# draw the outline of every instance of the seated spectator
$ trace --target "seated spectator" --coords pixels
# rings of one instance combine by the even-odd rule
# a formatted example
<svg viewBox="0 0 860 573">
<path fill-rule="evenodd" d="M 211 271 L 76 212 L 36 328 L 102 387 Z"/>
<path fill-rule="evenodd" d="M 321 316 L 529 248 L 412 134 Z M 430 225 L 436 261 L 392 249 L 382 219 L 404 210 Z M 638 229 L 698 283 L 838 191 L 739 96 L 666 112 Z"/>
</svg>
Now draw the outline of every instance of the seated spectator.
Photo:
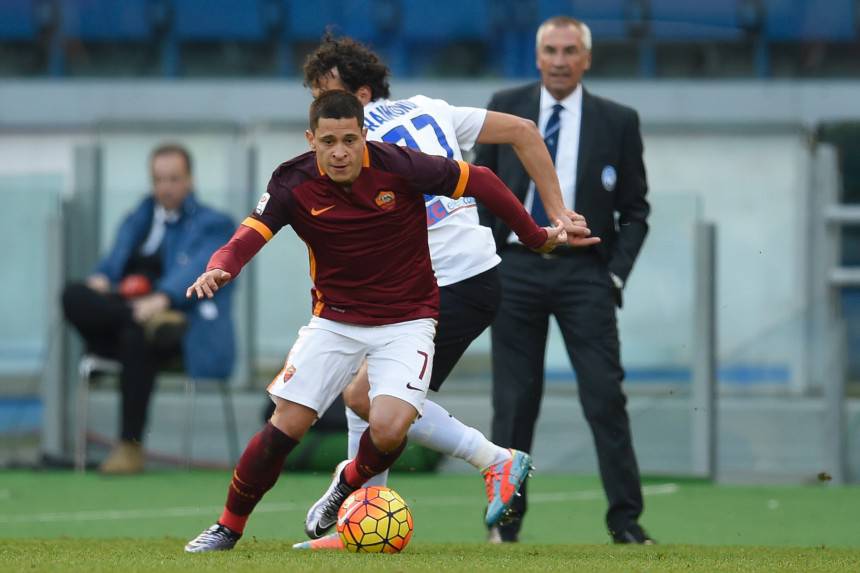
<svg viewBox="0 0 860 573">
<path fill-rule="evenodd" d="M 222 289 L 214 299 L 201 301 L 185 298 L 186 288 L 203 272 L 212 253 L 230 238 L 235 228 L 229 217 L 201 204 L 193 194 L 192 160 L 188 151 L 180 145 L 167 144 L 156 148 L 149 157 L 153 191 L 122 221 L 112 248 L 84 283 L 68 284 L 63 293 L 64 315 L 85 340 L 89 352 L 121 362 L 121 392 L 120 441 L 99 468 L 105 474 L 125 474 L 142 472 L 144 466 L 143 439 L 148 407 L 158 369 L 181 360 L 186 373 L 194 378 L 224 378 L 230 374 L 234 360 L 233 326 L 231 316 L 231 288 Z"/>
</svg>

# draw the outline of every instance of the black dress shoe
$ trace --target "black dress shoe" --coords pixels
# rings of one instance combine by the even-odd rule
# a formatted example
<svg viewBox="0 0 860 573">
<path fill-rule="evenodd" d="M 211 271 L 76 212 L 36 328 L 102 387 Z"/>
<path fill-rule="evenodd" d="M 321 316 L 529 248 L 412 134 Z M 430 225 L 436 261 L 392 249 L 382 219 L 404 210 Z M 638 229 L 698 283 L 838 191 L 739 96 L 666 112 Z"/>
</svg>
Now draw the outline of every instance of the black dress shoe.
<svg viewBox="0 0 860 573">
<path fill-rule="evenodd" d="M 619 531 L 610 531 L 614 544 L 638 544 L 651 545 L 656 544 L 655 540 L 649 536 L 647 532 L 642 527 L 635 523 Z"/>
</svg>

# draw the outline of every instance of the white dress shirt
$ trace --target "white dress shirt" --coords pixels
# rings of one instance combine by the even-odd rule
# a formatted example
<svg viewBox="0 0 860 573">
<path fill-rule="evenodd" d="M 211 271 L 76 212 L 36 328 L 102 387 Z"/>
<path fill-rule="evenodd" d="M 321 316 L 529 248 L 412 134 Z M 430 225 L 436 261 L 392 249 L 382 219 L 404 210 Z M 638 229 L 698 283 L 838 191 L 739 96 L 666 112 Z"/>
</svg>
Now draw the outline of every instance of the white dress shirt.
<svg viewBox="0 0 860 573">
<path fill-rule="evenodd" d="M 169 211 L 159 204 L 154 207 L 153 219 L 151 227 L 147 237 L 140 249 L 139 254 L 143 256 L 149 256 L 155 254 L 161 245 L 165 235 L 167 223 L 174 223 L 179 220 L 180 214 L 178 210 Z"/>
<path fill-rule="evenodd" d="M 564 107 L 559 116 L 560 122 L 560 133 L 555 164 L 557 174 L 565 207 L 573 210 L 575 206 L 576 180 L 581 122 L 582 96 L 582 85 L 578 84 L 574 91 L 563 100 L 557 101 L 542 85 L 540 93 L 540 108 L 538 124 L 541 134 L 543 134 L 556 103 L 560 103 Z M 526 210 L 531 212 L 536 191 L 534 182 L 530 182 L 523 204 Z M 518 242 L 515 234 L 511 233 L 508 243 Z"/>
</svg>

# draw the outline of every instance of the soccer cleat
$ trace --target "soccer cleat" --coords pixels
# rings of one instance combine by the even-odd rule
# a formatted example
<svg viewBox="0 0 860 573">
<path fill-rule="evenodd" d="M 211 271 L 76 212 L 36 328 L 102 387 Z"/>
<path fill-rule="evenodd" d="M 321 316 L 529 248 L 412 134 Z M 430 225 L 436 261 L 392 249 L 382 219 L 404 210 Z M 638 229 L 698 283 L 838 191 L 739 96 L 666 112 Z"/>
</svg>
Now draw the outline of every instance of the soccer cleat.
<svg viewBox="0 0 860 573">
<path fill-rule="evenodd" d="M 505 461 L 494 464 L 481 471 L 485 481 L 488 504 L 485 516 L 486 527 L 493 527 L 501 521 L 510 507 L 523 481 L 532 469 L 531 457 L 525 452 L 511 449 L 511 458 Z"/>
<path fill-rule="evenodd" d="M 351 460 L 344 460 L 336 467 L 331 484 L 323 495 L 308 511 L 305 526 L 305 533 L 312 539 L 319 539 L 336 523 L 338 511 L 344 500 L 358 488 L 353 488 L 342 480 L 342 471 Z"/>
<path fill-rule="evenodd" d="M 292 546 L 293 549 L 308 550 L 343 550 L 345 549 L 339 533 L 333 533 L 317 539 L 313 539 L 297 543 Z"/>
<path fill-rule="evenodd" d="M 184 551 L 190 553 L 199 553 L 217 551 L 231 550 L 242 535 L 224 526 L 219 523 L 215 523 L 185 545 Z"/>
</svg>

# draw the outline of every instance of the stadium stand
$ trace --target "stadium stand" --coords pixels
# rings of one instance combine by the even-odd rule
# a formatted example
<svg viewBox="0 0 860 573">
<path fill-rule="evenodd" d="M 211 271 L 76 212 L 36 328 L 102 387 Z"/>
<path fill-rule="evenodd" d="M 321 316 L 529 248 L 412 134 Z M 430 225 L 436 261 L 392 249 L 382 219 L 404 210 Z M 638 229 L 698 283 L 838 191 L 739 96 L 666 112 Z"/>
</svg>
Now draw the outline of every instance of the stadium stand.
<svg viewBox="0 0 860 573">
<path fill-rule="evenodd" d="M 644 4 L 641 0 L 540 0 L 538 6 L 538 16 L 536 21 L 540 22 L 555 15 L 564 14 L 573 16 L 588 23 L 594 37 L 603 40 L 622 40 L 628 38 L 632 27 L 636 27 L 644 16 L 642 9 Z"/>
<path fill-rule="evenodd" d="M 60 4 L 62 13 L 61 22 L 62 35 L 67 39 L 98 42 L 145 42 L 153 38 L 153 20 L 155 4 L 147 0 L 124 0 L 120 3 L 113 0 L 61 0 Z"/>
<path fill-rule="evenodd" d="M 180 42 L 209 41 L 226 41 L 255 42 L 265 40 L 270 26 L 277 23 L 266 21 L 264 3 L 259 1 L 245 2 L 236 2 L 232 0 L 173 0 L 173 30 Z"/>
<path fill-rule="evenodd" d="M 5 1 L 0 3 L 0 42 L 10 42 L 31 41 L 35 40 L 39 32 L 40 24 L 37 15 L 37 8 L 33 2 L 17 1 Z"/>
<path fill-rule="evenodd" d="M 657 40 L 737 40 L 744 34 L 738 22 L 737 6 L 730 2 L 691 2 L 684 0 L 650 0 L 650 32 Z"/>
<path fill-rule="evenodd" d="M 410 72 L 423 74 L 432 61 L 434 56 L 451 44 L 479 50 L 490 41 L 490 31 L 489 2 L 485 0 L 476 0 L 465 3 L 459 0 L 437 0 L 431 3 L 418 0 L 403 0 L 401 6 L 403 16 L 401 32 L 405 38 L 404 43 L 409 59 L 407 65 Z M 462 61 L 469 54 L 461 53 L 458 59 Z M 459 16 L 453 20 L 449 15 L 456 12 Z M 481 58 L 481 55 L 473 52 L 471 56 Z M 452 68 L 457 65 L 452 62 Z"/>
<path fill-rule="evenodd" d="M 816 74 L 849 76 L 856 68 L 858 33 L 858 4 L 857 0 L 513 0 L 438 0 L 430 3 L 423 0 L 251 0 L 240 2 L 225 0 L 6 0 L 0 4 L 0 47 L 12 45 L 48 55 L 31 59 L 34 75 L 296 76 L 304 55 L 328 29 L 372 45 L 385 58 L 397 76 L 462 76 L 501 75 L 512 78 L 534 76 L 534 30 L 537 24 L 551 15 L 570 14 L 588 23 L 602 54 L 591 73 L 594 77 L 723 75 L 737 77 Z M 705 67 L 665 60 L 660 54 L 680 43 L 694 47 L 695 58 L 711 62 Z M 830 46 L 828 68 L 810 70 L 810 58 L 805 56 L 811 44 Z M 23 66 L 0 65 L 0 76 L 19 75 Z M 151 62 L 140 63 L 141 56 L 125 48 L 145 45 Z M 706 46 L 718 45 L 722 54 Z"/>
<path fill-rule="evenodd" d="M 858 3 L 853 0 L 765 0 L 765 35 L 773 41 L 813 41 L 818 40 L 838 42 L 856 41 L 858 37 L 858 22 L 857 17 Z"/>
</svg>

